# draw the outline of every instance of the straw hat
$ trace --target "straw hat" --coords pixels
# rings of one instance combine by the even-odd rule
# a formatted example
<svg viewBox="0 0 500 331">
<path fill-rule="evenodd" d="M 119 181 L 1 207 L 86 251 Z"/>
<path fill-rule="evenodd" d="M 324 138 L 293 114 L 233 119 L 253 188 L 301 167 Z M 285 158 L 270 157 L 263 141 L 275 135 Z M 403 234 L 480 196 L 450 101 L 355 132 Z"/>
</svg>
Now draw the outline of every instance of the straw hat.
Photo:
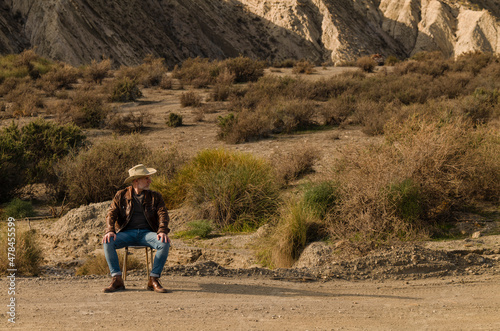
<svg viewBox="0 0 500 331">
<path fill-rule="evenodd" d="M 144 164 L 139 164 L 129 169 L 129 177 L 123 182 L 126 184 L 131 182 L 134 180 L 139 178 L 148 176 L 156 173 L 156 169 L 152 168 L 148 168 L 143 165 Z"/>
</svg>

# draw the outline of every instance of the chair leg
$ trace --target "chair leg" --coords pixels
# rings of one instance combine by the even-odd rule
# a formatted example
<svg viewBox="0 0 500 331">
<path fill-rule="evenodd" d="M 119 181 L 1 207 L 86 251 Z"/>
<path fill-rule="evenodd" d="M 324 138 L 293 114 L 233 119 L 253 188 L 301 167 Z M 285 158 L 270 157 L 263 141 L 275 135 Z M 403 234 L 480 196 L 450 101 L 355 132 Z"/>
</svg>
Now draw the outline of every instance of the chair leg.
<svg viewBox="0 0 500 331">
<path fill-rule="evenodd" d="M 128 247 L 125 247 L 125 250 L 123 264 L 123 280 L 126 280 L 127 267 L 128 253 Z"/>
<path fill-rule="evenodd" d="M 148 256 L 148 247 L 146 247 L 145 250 L 146 257 L 146 261 L 147 277 L 149 278 L 150 273 L 149 269 L 150 271 L 149 267 L 150 267 Z"/>
</svg>

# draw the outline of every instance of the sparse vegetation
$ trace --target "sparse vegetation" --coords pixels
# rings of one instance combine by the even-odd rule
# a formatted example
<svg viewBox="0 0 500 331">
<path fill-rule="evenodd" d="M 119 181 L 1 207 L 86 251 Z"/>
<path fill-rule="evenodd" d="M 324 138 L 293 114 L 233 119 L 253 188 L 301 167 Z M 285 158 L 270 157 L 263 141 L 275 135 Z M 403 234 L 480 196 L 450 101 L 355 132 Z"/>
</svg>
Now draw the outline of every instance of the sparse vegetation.
<svg viewBox="0 0 500 331">
<path fill-rule="evenodd" d="M 395 66 L 389 70 L 374 70 L 377 63 L 370 57 L 359 58 L 355 64 L 361 68 L 325 79 L 313 80 L 303 76 L 284 77 L 264 76 L 265 63 L 242 56 L 221 61 L 198 58 L 186 60 L 169 75 L 163 59 L 147 56 L 141 65 L 112 70 L 110 60 L 95 61 L 79 70 L 66 64 L 48 61 L 29 50 L 20 54 L 0 57 L 0 118 L 55 115 L 55 119 L 67 125 L 56 125 L 46 120 L 36 120 L 24 126 L 13 124 L 3 128 L 0 137 L 0 200 L 9 202 L 26 184 L 43 183 L 55 186 L 75 204 L 109 200 L 122 183 L 131 164 L 152 162 L 165 173 L 153 178 L 153 187 L 162 192 L 169 207 L 189 206 L 195 210 L 195 219 L 203 219 L 218 227 L 253 228 L 270 220 L 277 226 L 274 247 L 267 252 L 268 265 L 281 266 L 290 265 L 308 241 L 327 238 L 348 239 L 354 242 L 386 242 L 427 238 L 454 212 L 468 206 L 498 203 L 500 165 L 498 126 L 500 119 L 500 61 L 497 55 L 475 52 L 463 54 L 454 59 L 447 59 L 439 52 L 422 52 L 407 60 L 388 57 L 384 64 Z M 132 109 L 128 112 L 122 109 L 131 105 L 110 106 L 110 102 L 133 102 L 142 96 L 141 88 L 156 86 L 169 90 L 174 85 L 190 84 L 188 92 L 166 91 L 180 96 L 181 107 L 196 107 L 198 120 L 217 121 L 219 138 L 229 144 L 250 142 L 271 137 L 285 137 L 313 129 L 345 128 L 353 124 L 361 127 L 362 133 L 384 142 L 362 147 L 347 146 L 341 150 L 328 177 L 315 184 L 294 186 L 312 171 L 319 154 L 307 146 L 270 164 L 253 156 L 221 150 L 206 150 L 189 160 L 174 152 L 153 152 L 135 136 L 96 140 L 95 144 L 79 151 L 84 139 L 81 128 L 109 128 L 119 133 L 141 132 L 151 115 Z M 284 60 L 273 64 L 277 67 L 293 68 L 294 73 L 309 73 L 313 65 L 307 61 Z M 170 110 L 169 117 L 161 125 L 174 127 L 182 124 L 182 116 Z M 284 197 L 292 199 L 278 214 L 278 202 Z M 194 89 L 207 88 L 206 93 Z"/>
</svg>

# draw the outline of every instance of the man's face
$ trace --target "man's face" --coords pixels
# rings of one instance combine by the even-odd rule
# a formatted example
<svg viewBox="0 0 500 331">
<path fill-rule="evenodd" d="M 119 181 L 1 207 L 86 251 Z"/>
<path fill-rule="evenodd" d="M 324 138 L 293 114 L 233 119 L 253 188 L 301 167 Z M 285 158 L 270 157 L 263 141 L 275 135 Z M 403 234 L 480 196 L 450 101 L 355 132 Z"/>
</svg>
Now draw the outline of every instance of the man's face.
<svg viewBox="0 0 500 331">
<path fill-rule="evenodd" d="M 149 187 L 151 183 L 151 176 L 145 176 L 147 177 L 143 177 L 136 180 L 136 188 L 141 191 L 144 190 L 149 190 Z"/>
</svg>

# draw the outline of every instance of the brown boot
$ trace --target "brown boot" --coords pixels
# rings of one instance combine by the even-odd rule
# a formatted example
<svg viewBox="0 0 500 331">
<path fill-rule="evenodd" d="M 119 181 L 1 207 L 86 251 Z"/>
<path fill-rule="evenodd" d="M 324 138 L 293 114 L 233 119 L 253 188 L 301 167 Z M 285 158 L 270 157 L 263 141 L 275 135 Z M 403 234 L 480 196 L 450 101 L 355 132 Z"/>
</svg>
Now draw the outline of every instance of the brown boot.
<svg viewBox="0 0 500 331">
<path fill-rule="evenodd" d="M 117 276 L 112 277 L 112 281 L 109 287 L 105 288 L 104 291 L 105 293 L 109 293 L 122 290 L 125 290 L 124 282 L 122 277 L 121 275 L 117 275 Z"/>
<path fill-rule="evenodd" d="M 150 276 L 149 279 L 147 287 L 148 290 L 154 291 L 160 293 L 168 293 L 168 290 L 162 287 L 160 283 L 159 282 L 159 278 Z"/>
</svg>

